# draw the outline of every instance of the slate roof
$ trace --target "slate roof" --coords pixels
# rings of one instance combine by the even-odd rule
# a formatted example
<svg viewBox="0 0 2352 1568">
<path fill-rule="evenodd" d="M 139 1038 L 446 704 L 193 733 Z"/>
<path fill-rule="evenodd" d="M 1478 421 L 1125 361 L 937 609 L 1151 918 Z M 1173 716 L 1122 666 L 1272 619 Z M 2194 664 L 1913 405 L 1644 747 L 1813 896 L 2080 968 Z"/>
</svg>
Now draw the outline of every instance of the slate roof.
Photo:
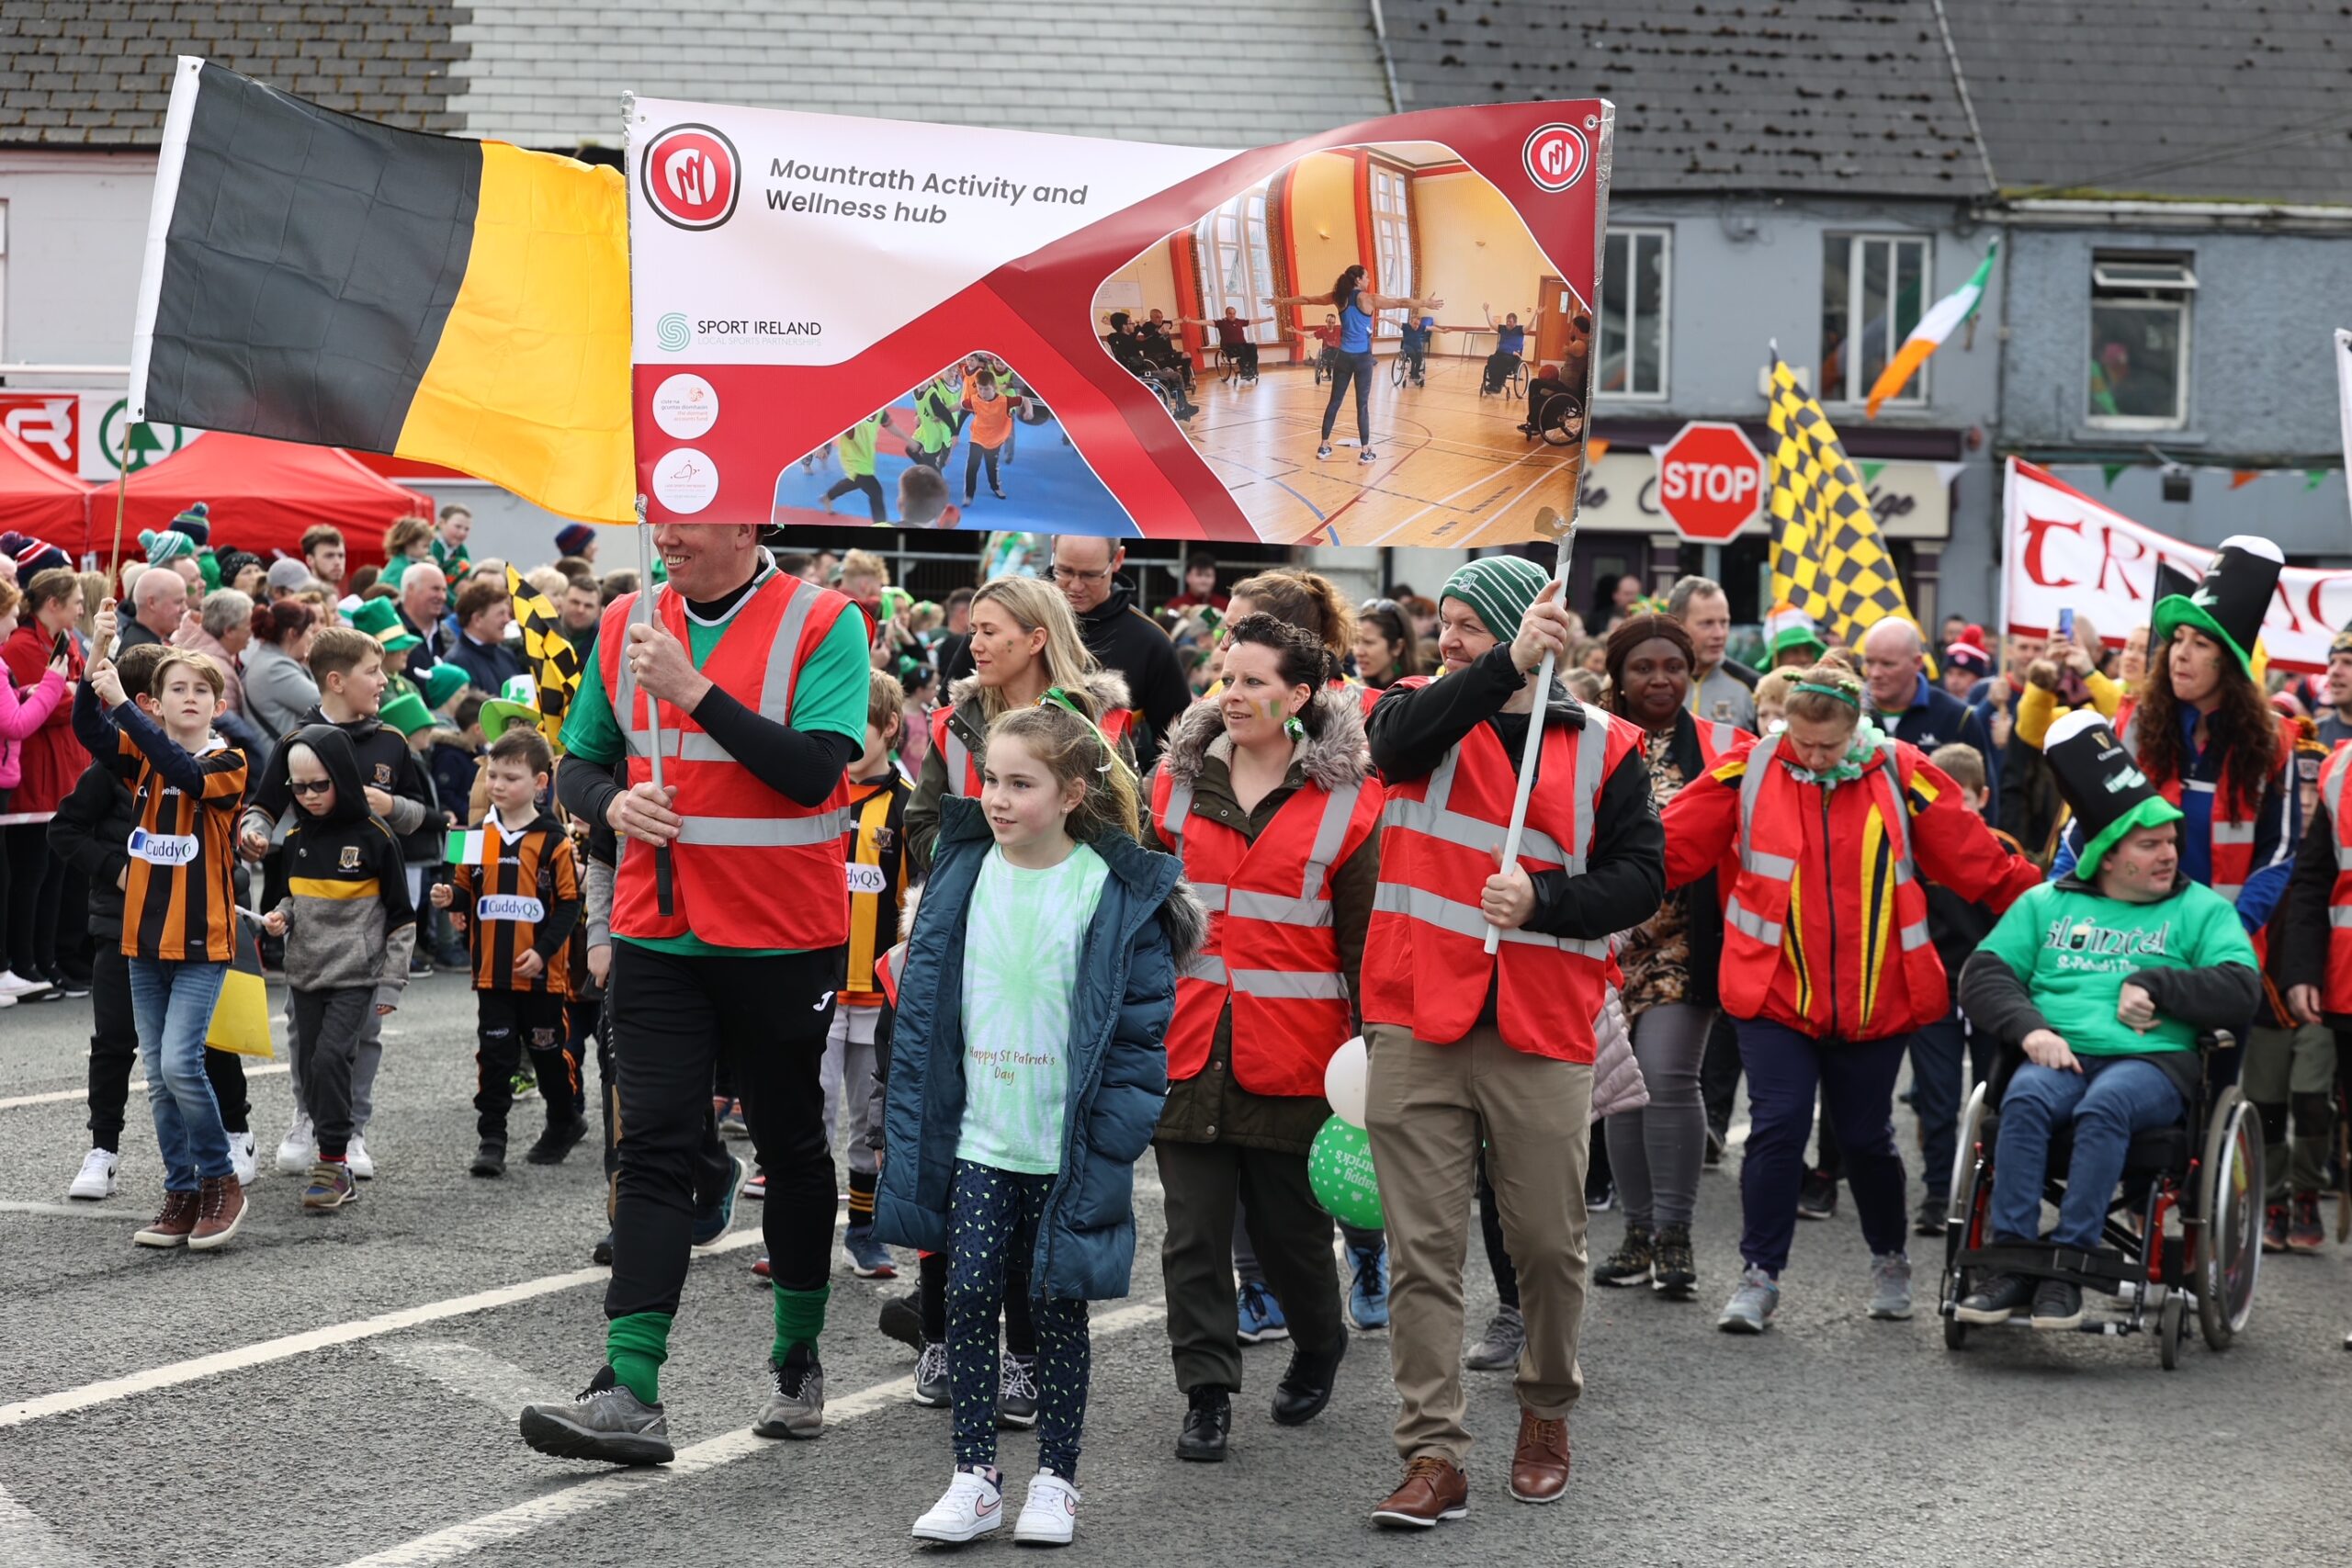
<svg viewBox="0 0 2352 1568">
<path fill-rule="evenodd" d="M 1385 79 L 1364 0 L 747 0 L 657 5 L 610 0 L 478 0 L 456 35 L 470 53 L 457 68 L 467 131 L 549 148 L 617 138 L 621 92 L 746 105 L 1225 147 L 1283 141 L 1389 111 Z"/>
<path fill-rule="evenodd" d="M 1608 96 L 1618 107 L 1611 188 L 1619 191 L 1791 190 L 1963 198 L 1988 191 L 1984 171 L 1929 0 L 1385 0 L 1385 12 L 1397 76 L 1408 107 L 1547 97 Z"/>
<path fill-rule="evenodd" d="M 2011 193 L 2045 187 L 2102 194 L 2352 203 L 2352 6 L 2336 0 L 1946 0 L 1971 93 L 2002 186 Z"/>
<path fill-rule="evenodd" d="M 159 140 L 169 96 L 171 60 L 179 53 L 198 54 L 325 106 L 411 129 L 448 131 L 460 128 L 447 104 L 449 67 L 463 51 L 451 40 L 451 26 L 467 16 L 463 6 L 312 0 L 0 0 L 0 145 L 153 146 Z"/>
</svg>

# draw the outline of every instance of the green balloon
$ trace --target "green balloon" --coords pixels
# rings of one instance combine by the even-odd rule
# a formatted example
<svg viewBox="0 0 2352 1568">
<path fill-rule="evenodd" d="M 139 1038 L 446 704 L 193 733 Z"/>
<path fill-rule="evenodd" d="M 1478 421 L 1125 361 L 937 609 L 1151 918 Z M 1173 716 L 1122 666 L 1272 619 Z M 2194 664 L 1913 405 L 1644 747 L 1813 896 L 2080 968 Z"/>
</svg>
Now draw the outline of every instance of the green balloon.
<svg viewBox="0 0 2352 1568">
<path fill-rule="evenodd" d="M 1384 1219 L 1367 1131 L 1333 1115 L 1315 1137 L 1308 1155 L 1309 1186 L 1317 1201 L 1338 1221 L 1361 1229 L 1381 1228 Z"/>
</svg>

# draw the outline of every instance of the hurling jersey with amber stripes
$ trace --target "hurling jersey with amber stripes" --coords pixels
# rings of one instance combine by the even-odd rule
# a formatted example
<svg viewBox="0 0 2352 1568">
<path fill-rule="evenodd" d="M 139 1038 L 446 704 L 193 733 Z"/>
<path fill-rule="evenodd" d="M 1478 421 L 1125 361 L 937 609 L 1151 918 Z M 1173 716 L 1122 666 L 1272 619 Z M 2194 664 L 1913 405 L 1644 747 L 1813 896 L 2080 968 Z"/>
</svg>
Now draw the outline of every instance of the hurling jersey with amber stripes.
<svg viewBox="0 0 2352 1568">
<path fill-rule="evenodd" d="M 884 781 L 850 784 L 848 814 L 853 827 L 844 837 L 846 874 L 852 908 L 846 973 L 839 1000 L 848 1006 L 879 1006 L 885 999 L 875 976 L 876 961 L 898 942 L 905 897 L 906 848 L 903 815 L 913 790 L 894 767 Z"/>
<path fill-rule="evenodd" d="M 246 753 L 213 735 L 204 750 L 188 758 L 202 776 L 202 795 L 192 796 L 169 781 L 141 751 L 130 735 L 119 730 L 116 769 L 133 784 L 135 825 L 128 840 L 121 952 L 129 956 L 153 960 L 230 963 L 233 958 L 237 915 L 233 889 L 235 822 L 247 781 Z"/>
<path fill-rule="evenodd" d="M 454 908 L 467 917 L 474 989 L 571 995 L 569 937 L 581 914 L 582 897 L 572 846 L 565 829 L 545 813 L 512 837 L 493 810 L 481 823 L 481 863 L 458 866 L 452 878 L 458 897 Z M 546 967 L 537 978 L 524 979 L 514 974 L 515 960 L 535 947 L 541 947 Z"/>
</svg>

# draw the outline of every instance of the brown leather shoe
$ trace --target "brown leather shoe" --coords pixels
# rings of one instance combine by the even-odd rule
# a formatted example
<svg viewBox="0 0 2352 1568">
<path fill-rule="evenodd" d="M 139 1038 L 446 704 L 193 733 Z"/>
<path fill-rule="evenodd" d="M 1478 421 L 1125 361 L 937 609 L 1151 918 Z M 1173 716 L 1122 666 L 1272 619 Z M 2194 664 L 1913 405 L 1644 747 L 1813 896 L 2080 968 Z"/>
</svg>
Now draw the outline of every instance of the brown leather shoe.
<svg viewBox="0 0 2352 1568">
<path fill-rule="evenodd" d="M 1424 1455 L 1408 1461 L 1403 1483 L 1373 1512 L 1374 1523 L 1390 1529 L 1430 1529 L 1441 1521 L 1464 1518 L 1467 1511 L 1467 1481 L 1464 1471 L 1435 1455 Z"/>
<path fill-rule="evenodd" d="M 167 1191 L 164 1205 L 154 1220 L 133 1235 L 136 1245 L 153 1247 L 175 1247 L 184 1246 L 197 1224 L 198 1211 L 198 1193 L 191 1191 Z"/>
<path fill-rule="evenodd" d="M 186 1243 L 191 1250 L 209 1250 L 224 1246 L 237 1231 L 246 1212 L 246 1202 L 237 1178 L 233 1175 L 201 1180 L 196 1224 Z"/>
<path fill-rule="evenodd" d="M 1568 1481 L 1572 1459 L 1566 1420 L 1541 1418 L 1522 1409 L 1510 1481 L 1512 1496 L 1526 1504 L 1549 1504 L 1563 1496 Z"/>
</svg>

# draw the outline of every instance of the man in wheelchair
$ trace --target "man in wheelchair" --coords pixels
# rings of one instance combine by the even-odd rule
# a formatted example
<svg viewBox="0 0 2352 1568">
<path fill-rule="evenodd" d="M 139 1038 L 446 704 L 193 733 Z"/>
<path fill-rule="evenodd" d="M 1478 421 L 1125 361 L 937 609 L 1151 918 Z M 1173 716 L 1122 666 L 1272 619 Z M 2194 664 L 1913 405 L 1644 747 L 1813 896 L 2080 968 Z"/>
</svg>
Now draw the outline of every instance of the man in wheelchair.
<svg viewBox="0 0 2352 1568">
<path fill-rule="evenodd" d="M 2177 1124 L 2198 1095 L 2203 1067 L 2195 1043 L 2199 1032 L 2243 1029 L 2257 1005 L 2260 983 L 2256 954 L 2233 907 L 2215 892 L 2181 875 L 2177 827 L 2183 813 L 2151 788 L 2109 726 L 2086 705 L 2052 725 L 2043 748 L 2051 769 L 2085 836 L 2085 848 L 2072 874 L 2030 890 L 2009 908 L 1962 972 L 1960 1005 L 1974 1026 L 1991 1031 L 2007 1056 L 2023 1051 L 2001 1097 L 1989 1217 L 1993 1246 L 2038 1244 L 2052 1134 L 2071 1122 L 2073 1147 L 2052 1245 L 2097 1250 L 2134 1134 Z M 2081 1288 L 2069 1280 L 2002 1271 L 1986 1279 L 1953 1310 L 1962 1324 L 1998 1324 L 2027 1311 L 2035 1329 L 2072 1329 L 2082 1322 Z"/>
</svg>

